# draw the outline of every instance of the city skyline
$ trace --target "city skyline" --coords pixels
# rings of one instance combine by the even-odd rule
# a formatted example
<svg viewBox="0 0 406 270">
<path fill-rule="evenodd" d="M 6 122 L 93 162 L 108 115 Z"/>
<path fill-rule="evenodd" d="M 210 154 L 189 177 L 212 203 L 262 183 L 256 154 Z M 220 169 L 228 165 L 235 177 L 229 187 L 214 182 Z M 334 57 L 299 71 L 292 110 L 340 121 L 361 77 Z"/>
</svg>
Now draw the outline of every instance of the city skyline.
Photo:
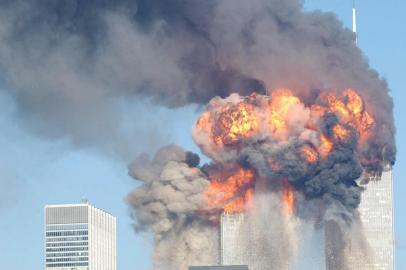
<svg viewBox="0 0 406 270">
<path fill-rule="evenodd" d="M 394 262 L 393 219 L 392 200 L 392 167 L 387 166 L 381 176 L 372 176 L 360 182 L 361 186 L 365 185 L 366 191 L 364 191 L 359 209 L 361 222 L 365 231 L 365 238 L 373 255 L 373 261 L 365 258 L 366 254 L 360 253 L 360 246 L 355 243 L 348 242 L 345 251 L 351 269 L 358 270 L 369 269 L 373 267 L 378 270 L 393 270 Z M 261 260 L 253 260 L 252 250 L 246 250 L 247 242 L 254 240 L 243 236 L 248 229 L 250 235 L 254 233 L 247 222 L 243 213 L 232 214 L 224 212 L 220 216 L 220 251 L 220 266 L 205 267 L 201 266 L 190 267 L 190 269 L 228 269 L 241 269 L 237 266 L 232 268 L 233 265 L 249 265 L 252 270 L 261 269 Z M 54 241 L 47 243 L 59 232 L 65 233 L 84 232 L 79 230 L 87 229 L 87 218 L 83 208 L 89 208 L 104 213 L 104 212 L 91 206 L 85 199 L 80 204 L 45 205 L 46 239 L 46 260 L 52 259 L 54 250 L 49 249 L 48 245 L 55 245 Z M 302 237 L 298 249 L 304 248 L 308 252 L 310 246 L 306 234 L 306 223 L 295 229 Z M 312 250 L 313 263 L 314 269 L 324 269 L 321 265 L 314 264 L 318 260 L 323 258 L 324 241 L 320 241 L 319 252 Z M 335 259 L 329 258 L 329 252 L 326 248 L 325 269 L 337 269 Z M 294 257 L 293 268 L 286 264 L 286 269 L 293 269 L 300 268 L 303 251 L 299 251 L 299 260 Z M 76 264 L 59 264 L 50 265 L 47 261 L 50 270 L 58 266 L 64 267 L 89 266 L 82 263 Z M 309 235 L 317 235 L 314 225 L 308 224 L 311 231 Z M 62 209 L 76 208 L 78 210 L 63 213 Z M 385 231 L 391 233 L 382 235 L 377 231 Z M 372 182 L 372 186 L 366 186 L 364 182 Z M 87 249 L 90 245 L 86 243 L 86 257 L 88 256 Z M 65 250 L 57 250 L 58 254 Z M 326 237 L 330 233 L 326 231 Z M 331 239 L 331 243 L 337 240 Z M 50 209 L 54 210 L 52 215 Z M 331 228 L 335 230 L 334 224 Z M 81 244 L 79 248 L 83 249 Z"/>
<path fill-rule="evenodd" d="M 50 203 L 70 203 L 75 198 L 88 197 L 96 205 L 116 215 L 120 220 L 118 229 L 122 234 L 118 236 L 118 245 L 121 249 L 118 259 L 119 269 L 150 269 L 151 240 L 149 236 L 135 234 L 133 227 L 133 221 L 128 214 L 128 207 L 124 199 L 129 190 L 138 185 L 127 176 L 126 161 L 118 160 L 108 154 L 102 154 L 91 147 L 79 149 L 71 146 L 70 138 L 52 141 L 45 141 L 40 133 L 35 135 L 28 133 L 16 120 L 16 111 L 13 97 L 6 94 L 0 93 L 0 104 L 5 108 L 0 123 L 4 131 L 0 141 L 5 151 L 1 157 L 4 162 L 0 209 L 2 216 L 0 223 L 0 237 L 13 244 L 0 246 L 0 251 L 6 256 L 5 267 L 21 270 L 31 266 L 36 269 L 42 267 L 44 254 L 41 249 L 43 240 L 41 234 L 43 223 L 42 217 L 43 205 Z M 403 204 L 402 192 L 404 188 L 401 178 L 405 170 L 402 166 L 405 145 L 400 139 L 406 130 L 400 116 L 404 114 L 403 101 L 405 97 L 401 90 L 404 84 L 399 65 L 392 67 L 392 61 L 402 62 L 404 38 L 399 36 L 400 30 L 395 31 L 403 20 L 399 14 L 399 10 L 393 2 L 383 7 L 374 3 L 364 3 L 360 1 L 358 11 L 359 45 L 374 67 L 387 78 L 394 97 L 396 118 L 398 129 L 399 159 L 394 168 L 394 192 L 396 239 L 396 262 L 398 267 L 406 267 L 405 252 L 406 233 L 402 229 L 406 223 L 399 205 Z M 198 150 L 191 140 L 189 134 L 181 134 L 189 128 L 197 116 L 195 107 L 188 107 L 172 111 L 156 107 L 156 115 L 146 121 L 154 123 L 156 117 L 168 120 L 165 124 L 171 132 L 165 133 L 166 139 L 156 140 L 151 134 L 152 148 L 169 141 L 179 143 L 187 149 Z M 321 1 L 308 1 L 306 8 L 310 10 L 318 8 L 335 12 L 346 25 L 351 30 L 351 6 L 335 1 L 328 3 Z M 22 230 L 26 231 L 33 247 L 26 247 L 30 256 L 24 261 L 18 260 L 18 244 L 25 242 L 19 234 Z M 181 115 L 187 115 L 184 123 L 170 120 Z M 27 219 L 33 224 L 28 228 L 22 225 Z M 376 22 L 378 16 L 390 18 L 381 22 Z M 398 42 L 388 42 L 388 40 L 398 40 Z M 366 30 L 370 28 L 375 30 L 371 32 Z M 130 124 L 122 128 L 130 128 Z M 142 148 L 149 143 L 145 142 Z"/>
</svg>

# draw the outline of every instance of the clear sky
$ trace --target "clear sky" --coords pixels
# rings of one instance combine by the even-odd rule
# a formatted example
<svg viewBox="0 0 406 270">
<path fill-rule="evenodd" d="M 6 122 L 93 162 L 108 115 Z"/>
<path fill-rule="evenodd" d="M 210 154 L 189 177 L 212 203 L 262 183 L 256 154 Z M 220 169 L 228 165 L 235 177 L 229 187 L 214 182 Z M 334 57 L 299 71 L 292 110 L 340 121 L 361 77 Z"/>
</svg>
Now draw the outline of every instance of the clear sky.
<svg viewBox="0 0 406 270">
<path fill-rule="evenodd" d="M 0 89 L 0 130 L 0 219 L 0 256 L 3 269 L 23 270 L 30 269 L 42 269 L 44 259 L 43 234 L 44 204 L 80 202 L 80 198 L 87 198 L 92 204 L 113 214 L 118 217 L 118 266 L 120 270 L 130 269 L 145 270 L 149 267 L 150 239 L 145 235 L 136 235 L 132 230 L 125 202 L 125 195 L 138 185 L 127 174 L 127 163 L 102 155 L 94 149 L 70 149 L 68 140 L 50 141 L 35 137 L 25 130 L 17 120 L 18 114 L 12 99 L 5 94 L 4 87 Z M 406 154 L 406 142 L 401 139 L 406 137 L 406 105 L 406 94 L 404 90 L 406 83 L 405 67 L 406 59 L 406 33 L 404 29 L 406 22 L 406 2 L 398 0 L 380 1 L 357 0 L 359 44 L 372 66 L 388 81 L 395 104 L 395 117 L 397 129 L 397 141 L 398 153 L 394 173 L 396 248 L 396 257 L 397 269 L 406 269 L 406 218 L 402 206 L 406 204 L 405 188 L 406 184 L 402 179 L 406 172 L 405 164 Z M 164 117 L 182 115 L 182 122 L 172 121 L 166 124 L 167 133 L 160 143 L 176 142 L 187 149 L 198 151 L 191 139 L 190 130 L 197 113 L 195 109 L 190 107 L 173 111 L 161 108 L 156 111 L 157 117 Z M 309 10 L 318 9 L 334 12 L 347 26 L 351 26 L 351 15 L 352 1 L 334 0 L 307 0 L 304 7 Z"/>
</svg>

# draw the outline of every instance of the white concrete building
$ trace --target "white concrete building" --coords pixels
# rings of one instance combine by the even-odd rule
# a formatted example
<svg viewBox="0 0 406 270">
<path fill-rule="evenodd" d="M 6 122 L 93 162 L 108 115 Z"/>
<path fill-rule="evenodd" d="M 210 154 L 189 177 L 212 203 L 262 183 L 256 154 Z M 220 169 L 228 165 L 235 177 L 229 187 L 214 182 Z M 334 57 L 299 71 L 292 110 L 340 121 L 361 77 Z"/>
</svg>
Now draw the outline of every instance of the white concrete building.
<svg viewBox="0 0 406 270">
<path fill-rule="evenodd" d="M 45 206 L 45 270 L 116 270 L 116 218 L 113 216 L 85 202 L 80 204 L 49 205 Z"/>
</svg>

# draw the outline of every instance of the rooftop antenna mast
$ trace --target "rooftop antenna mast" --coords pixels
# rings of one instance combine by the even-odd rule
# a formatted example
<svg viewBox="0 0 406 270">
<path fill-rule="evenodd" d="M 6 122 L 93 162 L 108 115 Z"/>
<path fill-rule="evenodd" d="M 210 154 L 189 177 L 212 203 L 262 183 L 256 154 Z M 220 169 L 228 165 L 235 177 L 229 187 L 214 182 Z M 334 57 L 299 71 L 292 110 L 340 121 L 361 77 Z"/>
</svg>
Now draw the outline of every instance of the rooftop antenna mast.
<svg viewBox="0 0 406 270">
<path fill-rule="evenodd" d="M 355 36 L 355 41 L 354 41 L 357 46 L 358 37 L 357 35 L 356 18 L 356 13 L 355 0 L 353 0 L 352 17 L 352 30 Z"/>
</svg>

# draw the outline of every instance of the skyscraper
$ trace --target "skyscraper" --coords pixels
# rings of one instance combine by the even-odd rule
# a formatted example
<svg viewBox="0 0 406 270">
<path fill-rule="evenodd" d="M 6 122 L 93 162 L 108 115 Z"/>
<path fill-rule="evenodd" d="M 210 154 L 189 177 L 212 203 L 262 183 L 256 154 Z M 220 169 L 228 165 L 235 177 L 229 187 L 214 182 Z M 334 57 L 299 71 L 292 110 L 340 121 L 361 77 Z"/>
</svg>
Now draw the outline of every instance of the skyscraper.
<svg viewBox="0 0 406 270">
<path fill-rule="evenodd" d="M 395 269 L 394 249 L 394 232 L 393 209 L 393 178 L 391 165 L 387 164 L 381 175 L 376 175 L 369 177 L 368 181 L 358 183 L 366 189 L 361 195 L 361 202 L 359 206 L 360 219 L 362 224 L 364 234 L 370 253 L 369 258 L 363 258 L 359 251 L 359 247 L 353 247 L 351 241 L 347 246 L 346 252 L 350 269 L 359 270 L 367 269 L 382 270 L 391 270 Z M 355 45 L 358 40 L 357 34 L 356 15 L 355 2 L 354 0 L 352 12 L 352 29 L 355 36 Z"/>
<path fill-rule="evenodd" d="M 394 233 L 393 210 L 392 168 L 387 165 L 381 176 L 370 177 L 368 183 L 362 181 L 359 185 L 364 185 L 366 189 L 361 196 L 361 202 L 359 208 L 360 217 L 365 238 L 369 247 L 370 258 L 364 259 L 360 256 L 351 256 L 351 254 L 357 255 L 357 250 L 352 250 L 351 243 L 348 248 L 349 262 L 351 269 L 358 270 L 364 269 L 385 270 L 394 270 Z"/>
<path fill-rule="evenodd" d="M 220 218 L 220 255 L 221 265 L 228 265 L 247 264 L 248 260 L 247 256 L 248 250 L 245 250 L 245 246 L 243 242 L 242 235 L 242 228 L 244 221 L 244 213 L 234 214 L 230 214 L 223 212 Z"/>
<path fill-rule="evenodd" d="M 336 221 L 327 221 L 323 230 L 315 229 L 309 224 L 302 223 L 296 224 L 298 253 L 285 269 L 300 269 L 303 264 L 312 265 L 312 269 L 326 269 L 330 270 L 341 269 L 342 265 L 347 265 L 350 270 L 394 270 L 394 238 L 392 176 L 392 169 L 388 164 L 381 175 L 372 176 L 359 181 L 359 185 L 365 188 L 361 195 L 361 202 L 358 209 L 361 224 L 361 228 L 357 225 L 354 232 L 355 238 L 348 237 L 347 232 L 342 230 Z M 261 260 L 255 257 L 247 247 L 247 239 L 244 234 L 255 234 L 254 228 L 247 227 L 244 214 L 231 214 L 223 213 L 221 217 L 220 240 L 220 256 L 222 265 L 247 264 L 252 270 L 265 269 L 261 265 Z"/>
<path fill-rule="evenodd" d="M 289 262 L 283 258 L 274 258 L 278 253 L 273 243 L 270 243 L 270 237 L 265 241 L 263 232 L 270 229 L 269 227 L 265 228 L 255 223 L 255 221 L 249 220 L 248 215 L 241 213 L 236 213 L 232 214 L 223 212 L 221 216 L 220 223 L 220 257 L 222 266 L 247 265 L 250 270 L 265 270 L 270 269 L 287 270 Z M 279 243 L 281 243 L 276 239 L 272 239 Z"/>
<path fill-rule="evenodd" d="M 78 204 L 52 205 L 45 206 L 45 270 L 64 270 L 68 269 L 83 270 L 116 270 L 116 218 L 113 216 L 85 202 Z"/>
</svg>

